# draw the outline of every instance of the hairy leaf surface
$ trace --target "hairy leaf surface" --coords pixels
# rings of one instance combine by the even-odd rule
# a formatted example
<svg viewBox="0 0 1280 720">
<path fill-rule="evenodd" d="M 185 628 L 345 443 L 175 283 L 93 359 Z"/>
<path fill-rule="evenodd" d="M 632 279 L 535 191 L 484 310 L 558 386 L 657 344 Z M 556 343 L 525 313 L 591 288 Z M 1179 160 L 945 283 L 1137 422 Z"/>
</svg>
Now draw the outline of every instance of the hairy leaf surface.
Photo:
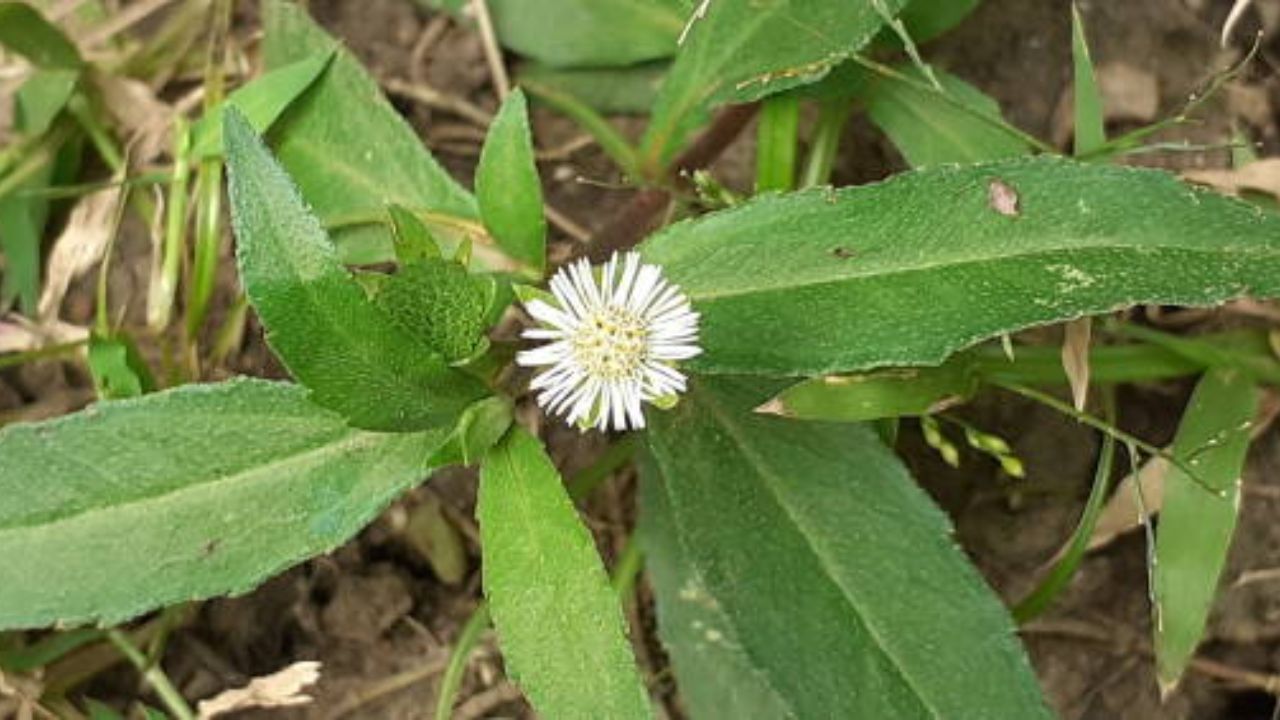
<svg viewBox="0 0 1280 720">
<path fill-rule="evenodd" d="M 912 171 L 875 185 L 765 197 L 736 208 L 672 226 L 641 246 L 646 260 L 657 263 L 687 293 L 702 316 L 702 356 L 689 363 L 697 371 L 719 373 L 804 374 L 860 370 L 889 365 L 934 365 L 957 350 L 997 334 L 1144 303 L 1211 305 L 1240 296 L 1280 296 L 1280 217 L 1184 183 L 1161 171 L 1088 165 L 1049 157 Z"/>
<path fill-rule="evenodd" d="M 658 600 L 660 632 L 675 659 L 677 676 L 696 716 L 729 717 L 718 710 L 758 705 L 753 717 L 944 718 L 974 717 L 1045 718 L 1050 716 L 1003 607 L 950 538 L 950 524 L 868 426 L 793 422 L 754 414 L 752 409 L 778 387 L 759 388 L 740 379 L 702 379 L 672 412 L 655 414 L 642 476 L 642 526 Z"/>
<path fill-rule="evenodd" d="M 410 434 L 380 434 L 352 429 L 339 415 L 309 403 L 301 386 L 240 378 L 216 385 L 192 385 L 135 399 L 102 403 L 74 415 L 44 423 L 9 426 L 0 432 L 0 557 L 0 628 L 38 627 L 58 623 L 116 623 L 158 607 L 194 599 L 244 592 L 292 564 L 345 542 L 400 492 L 426 477 L 426 460 L 445 437 L 445 431 Z"/>
</svg>

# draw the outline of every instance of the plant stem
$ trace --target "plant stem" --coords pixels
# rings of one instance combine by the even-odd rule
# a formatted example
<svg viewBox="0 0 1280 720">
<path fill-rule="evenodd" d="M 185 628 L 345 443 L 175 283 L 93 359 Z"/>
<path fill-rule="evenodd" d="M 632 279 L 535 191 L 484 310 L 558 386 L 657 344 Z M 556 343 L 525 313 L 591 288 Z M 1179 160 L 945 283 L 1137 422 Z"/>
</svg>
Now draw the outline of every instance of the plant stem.
<svg viewBox="0 0 1280 720">
<path fill-rule="evenodd" d="M 617 558 L 611 578 L 611 583 L 623 605 L 633 593 L 637 577 L 644 564 L 644 553 L 638 538 L 633 534 L 628 539 L 622 551 Z"/>
<path fill-rule="evenodd" d="M 756 167 L 756 192 L 780 191 L 785 192 L 793 189 L 795 178 L 796 150 L 800 107 L 798 97 L 793 92 L 770 96 L 764 101 L 761 116 L 757 128 Z"/>
<path fill-rule="evenodd" d="M 195 720 L 195 714 L 182 696 L 173 685 L 159 664 L 151 665 L 141 651 L 118 629 L 107 630 L 107 637 L 111 642 L 135 667 L 154 691 L 171 714 L 179 720 Z"/>
<path fill-rule="evenodd" d="M 852 105 L 845 99 L 827 99 L 820 102 L 819 115 L 809 151 L 799 184 L 803 188 L 829 184 L 843 131 L 852 111 Z"/>
<path fill-rule="evenodd" d="M 434 716 L 435 720 L 445 720 L 451 716 L 454 702 L 466 668 L 469 657 L 485 631 L 489 628 L 491 620 L 488 610 L 487 602 L 482 600 L 464 626 L 459 635 L 440 684 Z"/>
<path fill-rule="evenodd" d="M 197 205 L 196 234 L 192 270 L 188 289 L 186 322 L 184 335 L 192 374 L 197 375 L 197 340 L 214 288 L 221 237 L 220 229 L 223 160 L 219 155 L 200 160 L 197 181 Z M 229 0 L 215 0 L 211 11 L 213 28 L 210 36 L 204 71 L 204 107 L 206 113 L 214 112 L 223 101 L 225 87 L 224 64 L 233 3 Z"/>
<path fill-rule="evenodd" d="M 1219 498 L 1225 498 L 1225 491 L 1216 489 L 1205 483 L 1195 470 L 1184 461 L 1166 450 L 1159 448 L 1117 428 L 1109 423 L 1077 410 L 1072 406 L 1046 393 L 1015 383 L 999 381 L 989 381 L 994 385 L 1039 402 L 1086 425 L 1106 434 L 1127 445 L 1138 448 L 1149 455 L 1163 458 L 1183 472 L 1203 490 Z"/>
<path fill-rule="evenodd" d="M 71 353 L 88 344 L 86 340 L 72 342 L 48 346 L 33 350 L 0 356 L 0 370 L 38 360 L 45 359 Z"/>
<path fill-rule="evenodd" d="M 1073 577 L 1088 548 L 1098 518 L 1106 502 L 1114 463 L 1116 439 L 1108 434 L 1103 434 L 1103 442 L 1090 493 L 1079 521 L 1070 539 L 1066 550 L 1050 572 L 1037 587 L 1013 608 L 1012 613 L 1017 623 L 1021 625 L 1035 618 L 1048 608 Z M 1108 422 L 1114 423 L 1115 415 L 1114 392 L 1108 392 L 1104 395 Z"/>
<path fill-rule="evenodd" d="M 174 140 L 174 165 L 168 191 L 163 247 L 154 253 L 151 285 L 148 295 L 147 322 L 150 329 L 158 333 L 169 325 L 181 271 L 181 263 L 185 250 L 188 191 L 190 170 L 189 156 L 190 136 L 187 122 L 180 116 L 175 119 L 173 128 Z"/>
<path fill-rule="evenodd" d="M 539 100 L 574 120 L 596 140 L 602 150 L 614 160 L 627 176 L 635 180 L 641 179 L 636 150 L 607 120 L 592 108 L 573 96 L 533 80 L 526 79 L 521 82 L 521 86 Z"/>
</svg>

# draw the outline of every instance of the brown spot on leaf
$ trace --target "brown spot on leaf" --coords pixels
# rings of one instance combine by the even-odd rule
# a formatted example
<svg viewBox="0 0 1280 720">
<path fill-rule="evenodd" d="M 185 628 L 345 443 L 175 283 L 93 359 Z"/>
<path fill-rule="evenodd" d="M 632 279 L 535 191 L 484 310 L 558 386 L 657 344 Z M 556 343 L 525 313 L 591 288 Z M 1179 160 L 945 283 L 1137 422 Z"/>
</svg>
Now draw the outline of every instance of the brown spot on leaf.
<svg viewBox="0 0 1280 720">
<path fill-rule="evenodd" d="M 988 186 L 988 203 L 990 207 L 1000 214 L 1009 217 L 1016 217 L 1020 215 L 1019 196 L 1014 188 L 1000 179 L 992 179 Z"/>
<path fill-rule="evenodd" d="M 830 250 L 831 255 L 842 260 L 852 258 L 855 254 L 853 250 L 842 246 L 837 246 Z"/>
</svg>

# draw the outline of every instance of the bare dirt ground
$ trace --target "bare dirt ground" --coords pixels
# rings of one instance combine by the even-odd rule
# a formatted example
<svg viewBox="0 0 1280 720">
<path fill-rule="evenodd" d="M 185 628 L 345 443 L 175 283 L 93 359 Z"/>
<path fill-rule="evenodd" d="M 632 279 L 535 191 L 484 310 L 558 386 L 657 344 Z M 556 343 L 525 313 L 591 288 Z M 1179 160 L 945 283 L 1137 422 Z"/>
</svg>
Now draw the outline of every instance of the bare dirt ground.
<svg viewBox="0 0 1280 720">
<path fill-rule="evenodd" d="M 339 551 L 287 572 L 247 596 L 200 604 L 171 639 L 165 667 L 189 698 L 202 698 L 305 658 L 322 661 L 324 677 L 309 708 L 242 714 L 261 718 L 429 718 L 448 651 L 479 600 L 478 552 L 473 522 L 474 476 L 449 470 L 390 509 L 375 524 Z M 1144 537 L 1131 532 L 1093 553 L 1052 610 L 1023 634 L 1050 703 L 1065 718 L 1272 718 L 1277 702 L 1240 671 L 1269 676 L 1280 670 L 1280 582 L 1263 572 L 1280 566 L 1280 433 L 1273 429 L 1255 444 L 1246 474 L 1242 519 L 1201 665 L 1168 699 L 1159 696 L 1147 647 L 1150 628 Z M 948 468 L 907 428 L 899 447 L 920 480 L 956 520 L 958 539 L 1000 594 L 1012 603 L 1035 584 L 1036 573 L 1069 535 L 1088 491 L 1097 439 L 1092 433 L 1046 409 L 1010 396 L 991 394 L 965 410 L 969 421 L 1008 438 L 1027 467 L 1027 481 L 1009 481 L 987 460 L 967 455 L 959 471 Z M 1228 0 L 1089 1 L 1080 3 L 1104 84 L 1112 82 L 1112 131 L 1127 129 L 1177 110 L 1212 72 L 1241 57 L 1259 26 L 1278 13 L 1251 11 L 1226 50 L 1216 42 Z M 925 56 L 997 98 L 1012 123 L 1066 148 L 1071 133 L 1063 99 L 1071 79 L 1069 3 L 1064 0 L 987 0 L 959 29 L 927 47 Z M 313 14 L 351 47 L 378 78 L 423 82 L 487 111 L 496 108 L 478 37 L 403 0 L 312 1 Z M 534 126 L 548 202 L 588 232 L 603 228 L 630 197 L 607 158 L 571 123 L 545 109 L 535 109 Z M 1279 35 L 1272 29 L 1252 69 L 1209 105 L 1203 124 L 1175 127 L 1166 138 L 1220 144 L 1233 124 L 1262 144 L 1260 156 L 1280 151 Z M 85 378 L 55 362 L 0 373 L 0 412 L 19 410 L 28 418 L 59 414 L 90 400 Z M 460 692 L 457 717 L 529 717 L 530 711 L 503 676 L 501 658 L 490 636 L 473 656 Z M 466 184 L 478 154 L 482 128 L 465 119 L 392 95 L 440 159 Z M 1120 394 L 1120 425 L 1158 445 L 1170 439 L 1190 385 L 1179 382 L 1125 389 Z M 439 502 L 468 550 L 461 580 L 446 584 L 408 539 L 404 528 L 418 507 Z M 860 120 L 850 124 L 834 179 L 840 184 L 871 181 L 905 168 L 900 155 Z M 616 554 L 632 523 L 634 477 L 624 470 L 590 501 L 586 513 L 607 558 Z M 644 587 L 631 618 L 640 656 L 671 717 L 682 717 L 665 659 L 653 636 L 653 615 Z M 587 465 L 605 446 L 599 438 L 552 431 L 552 451 L 566 471 Z M 93 679 L 85 693 L 124 706 L 141 692 L 133 670 L 120 668 Z M 211 377 L 238 372 L 280 375 L 252 328 L 243 350 Z M 713 168 L 730 187 L 748 185 L 753 154 L 746 135 Z M 1226 165 L 1226 150 L 1141 156 L 1137 161 L 1174 168 Z M 146 259 L 144 243 L 114 269 L 119 287 L 142 287 Z M 91 294 L 70 298 L 70 316 L 91 314 Z M 257 19 L 247 14 L 237 20 L 250 35 Z M 622 117 L 623 129 L 636 132 L 643 123 Z"/>
</svg>

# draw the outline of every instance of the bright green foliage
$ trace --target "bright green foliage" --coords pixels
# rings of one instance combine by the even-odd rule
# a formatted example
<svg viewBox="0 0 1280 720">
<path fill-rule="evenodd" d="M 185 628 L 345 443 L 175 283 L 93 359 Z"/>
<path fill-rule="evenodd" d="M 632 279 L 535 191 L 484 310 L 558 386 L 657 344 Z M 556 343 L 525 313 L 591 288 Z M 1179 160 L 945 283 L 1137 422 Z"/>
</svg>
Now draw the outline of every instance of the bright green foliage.
<svg viewBox="0 0 1280 720">
<path fill-rule="evenodd" d="M 440 248 L 430 231 L 418 217 L 402 206 L 391 204 L 387 209 L 391 225 L 393 245 L 397 262 L 404 265 L 420 261 L 441 258 Z"/>
<path fill-rule="evenodd" d="M 528 88 L 536 101 L 538 96 L 551 93 L 572 97 L 598 112 L 616 114 L 647 114 L 652 107 L 658 90 L 670 66 L 664 62 L 654 62 L 624 68 L 558 69 L 542 65 L 529 65 L 522 68 L 517 80 L 521 86 Z"/>
<path fill-rule="evenodd" d="M 485 457 L 482 466 L 477 511 L 481 533 L 485 592 L 508 670 L 541 716 L 551 718 L 599 718 L 647 720 L 653 716 L 626 637 L 618 598 L 610 586 L 590 533 L 584 528 L 556 470 L 537 439 L 517 427 Z"/>
<path fill-rule="evenodd" d="M 1162 687 L 1171 689 L 1181 677 L 1202 636 L 1236 524 L 1240 500 L 1240 482 L 1259 396 L 1253 381 L 1245 373 L 1231 370 L 1210 370 L 1202 378 L 1181 421 L 1171 452 L 1198 476 L 1194 480 L 1178 467 L 1169 467 L 1157 538 L 1154 574 L 1156 603 L 1155 641 L 1158 675 Z"/>
<path fill-rule="evenodd" d="M 425 259 L 404 266 L 381 283 L 375 298 L 376 303 L 404 333 L 450 362 L 470 357 L 483 342 L 487 310 L 495 290 L 495 281 L 490 276 L 469 274 L 460 264 L 440 259 Z"/>
<path fill-rule="evenodd" d="M 80 75 L 79 69 L 39 69 L 33 72 L 14 95 L 14 127 L 27 137 L 44 134 L 65 107 L 77 86 Z"/>
<path fill-rule="evenodd" d="M 764 100 L 757 130 L 756 159 L 756 193 L 772 191 L 784 192 L 793 189 L 795 182 L 795 172 L 800 111 L 799 97 L 794 93 L 783 93 Z"/>
<path fill-rule="evenodd" d="M 695 717 L 732 717 L 718 711 L 761 703 L 749 716 L 871 718 L 956 717 L 1049 718 L 1004 609 L 951 540 L 948 522 L 869 427 L 795 422 L 753 414 L 752 409 L 776 388 L 756 388 L 741 380 L 702 379 L 672 413 L 651 413 L 650 454 L 642 470 L 641 523 L 658 600 L 660 634 L 673 654 L 678 679 Z"/>
<path fill-rule="evenodd" d="M 104 400 L 136 397 L 155 389 L 154 379 L 131 338 L 123 334 L 111 337 L 92 337 L 88 344 L 87 361 L 98 397 Z"/>
<path fill-rule="evenodd" d="M 554 66 L 567 67 L 585 67 L 623 66 L 643 61 L 667 57 L 675 53 L 677 40 L 691 7 L 686 0 L 501 0 L 488 0 L 496 31 L 502 44 L 523 55 Z"/>
<path fill-rule="evenodd" d="M 710 2 L 703 17 L 695 21 L 660 92 L 643 144 L 645 159 L 651 169 L 664 163 L 680 150 L 690 132 L 702 123 L 709 105 L 752 100 L 822 78 L 831 68 L 865 46 L 883 25 L 883 18 L 874 7 L 876 2 L 893 14 L 906 4 L 906 0 L 851 0 L 834 4 L 828 0 L 762 0 L 758 2 Z"/>
<path fill-rule="evenodd" d="M 431 464 L 436 467 L 457 464 L 468 466 L 474 465 L 504 436 L 513 419 L 511 401 L 504 397 L 490 397 L 478 401 L 464 411 L 453 432 L 432 458 Z"/>
<path fill-rule="evenodd" d="M 256 131 L 264 134 L 293 102 L 315 82 L 327 68 L 335 53 L 332 49 L 265 73 L 231 93 L 224 102 L 209 110 L 192 129 L 192 154 L 201 158 L 223 154 L 222 117 L 226 105 L 233 105 L 244 114 Z"/>
<path fill-rule="evenodd" d="M 40 248 L 44 222 L 47 216 L 47 202 L 40 202 L 10 194 L 0 198 L 0 246 L 5 262 L 5 271 L 0 278 L 0 307 L 6 307 L 13 298 L 17 297 L 24 312 L 35 314 L 40 290 L 39 284 L 41 263 Z M 19 191 L 31 188 L 36 182 L 28 182 L 18 187 Z M 49 170 L 39 172 L 41 182 L 49 177 Z"/>
<path fill-rule="evenodd" d="M 641 510 L 638 532 L 646 553 L 646 569 L 655 593 L 660 638 L 674 666 L 679 696 L 694 720 L 721 718 L 740 720 L 781 720 L 798 717 L 788 701 L 771 681 L 766 670 L 756 664 L 739 637 L 739 628 L 710 590 L 699 565 L 695 564 L 684 546 L 660 475 L 650 462 L 642 465 Z M 780 618 L 789 617 L 791 609 L 779 611 Z"/>
<path fill-rule="evenodd" d="M 81 67 L 83 63 L 75 46 L 56 25 L 52 24 L 27 2 L 0 2 L 0 45 L 13 52 L 24 57 L 37 67 L 73 69 Z"/>
<path fill-rule="evenodd" d="M 897 68 L 904 78 L 874 76 L 868 79 L 863 96 L 870 119 L 886 133 L 911 165 L 916 167 L 946 163 L 973 162 L 1006 158 L 1026 154 L 1029 146 L 1020 137 L 1004 127 L 999 106 L 996 101 L 957 77 L 936 69 L 932 71 L 942 90 L 935 89 L 919 69 L 909 65 Z"/>
<path fill-rule="evenodd" d="M 364 291 L 341 265 L 336 250 L 314 216 L 310 214 L 289 179 L 243 117 L 231 107 L 224 117 L 231 210 L 241 278 L 247 295 L 265 326 L 269 343 L 296 378 L 313 391 L 313 400 L 346 416 L 354 426 L 370 429 L 405 431 L 452 425 L 463 408 L 486 393 L 480 382 L 448 366 L 444 358 L 404 330 L 366 298 Z"/>
<path fill-rule="evenodd" d="M 422 145 L 415 131 L 383 96 L 377 84 L 347 50 L 338 48 L 334 59 L 319 80 L 274 124 L 271 135 L 278 157 L 298 185 L 311 208 L 326 225 L 354 223 L 336 236 L 347 262 L 371 263 L 389 259 L 393 256 L 389 234 L 381 222 L 387 204 L 396 203 L 415 210 L 428 210 L 465 219 L 477 218 L 475 199 L 451 178 Z M 264 52 L 267 69 L 275 69 L 333 51 L 337 44 L 302 9 L 286 0 L 269 0 L 263 4 Z"/>
<path fill-rule="evenodd" d="M 787 417 L 855 422 L 903 416 L 914 416 L 930 414 L 972 397 L 978 387 L 978 377 L 967 363 L 946 363 L 937 367 L 885 369 L 865 374 L 828 376 L 802 382 L 787 389 L 766 405 L 760 411 Z"/>
<path fill-rule="evenodd" d="M 546 221 L 544 217 L 541 185 L 536 165 L 525 97 L 518 88 L 506 99 L 489 128 L 476 172 L 476 194 L 484 224 L 505 253 L 529 268 L 528 274 L 540 278 L 545 266 Z"/>
<path fill-rule="evenodd" d="M 933 365 L 958 349 L 990 336 L 1141 303 L 1209 305 L 1242 295 L 1280 296 L 1280 219 L 1237 201 L 1185 185 L 1164 172 L 1080 164 L 1050 157 L 960 167 L 943 167 L 907 173 L 877 185 L 769 196 L 724 212 L 672 226 L 642 245 L 642 253 L 685 290 L 702 316 L 701 343 L 705 353 L 688 364 L 703 372 L 808 375 L 895 365 Z"/>
<path fill-rule="evenodd" d="M 922 43 L 937 37 L 953 28 L 973 12 L 981 0 L 910 0 L 899 16 L 909 35 L 917 43 Z"/>
<path fill-rule="evenodd" d="M 1101 94 L 1097 82 L 1078 6 L 1072 5 L 1073 88 L 1074 102 L 1074 154 L 1080 156 L 1096 151 L 1106 143 L 1104 117 Z"/>
<path fill-rule="evenodd" d="M 338 546 L 371 520 L 393 497 L 426 476 L 425 462 L 444 434 L 377 434 L 354 430 L 339 416 L 309 403 L 301 387 L 243 378 L 218 385 L 193 385 L 132 400 L 105 403 L 78 414 L 42 424 L 9 426 L 0 432 L 0 556 L 0 628 L 40 627 L 56 623 L 116 623 L 158 607 L 194 599 L 244 592 L 293 563 Z"/>
<path fill-rule="evenodd" d="M 38 300 L 41 265 L 41 244 L 51 204 L 47 198 L 23 196 L 24 192 L 45 187 L 53 182 L 68 181 L 78 172 L 82 141 L 79 135 L 64 136 L 52 126 L 78 84 L 78 71 L 63 69 L 37 69 L 14 96 L 14 129 L 28 137 L 43 136 L 35 152 L 47 153 L 45 164 L 15 186 L 11 192 L 0 197 L 0 250 L 4 253 L 5 271 L 0 278 L 0 306 L 6 306 L 16 296 L 23 311 L 30 314 L 35 312 Z"/>
</svg>

